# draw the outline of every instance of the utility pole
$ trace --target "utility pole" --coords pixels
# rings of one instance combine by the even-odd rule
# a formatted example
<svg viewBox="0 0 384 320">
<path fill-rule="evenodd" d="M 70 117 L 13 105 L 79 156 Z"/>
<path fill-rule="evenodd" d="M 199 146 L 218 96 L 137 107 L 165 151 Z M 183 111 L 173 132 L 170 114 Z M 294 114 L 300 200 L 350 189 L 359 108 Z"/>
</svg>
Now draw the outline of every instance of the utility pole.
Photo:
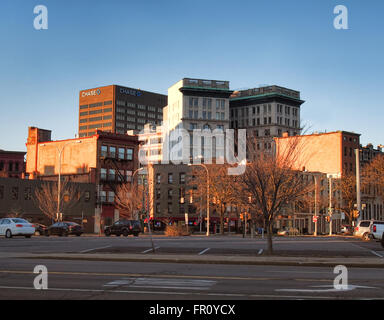
<svg viewBox="0 0 384 320">
<path fill-rule="evenodd" d="M 315 174 L 314 178 L 315 182 L 315 223 L 315 227 L 314 236 L 317 236 L 317 225 L 318 209 L 318 201 L 317 197 L 318 183 L 318 178 Z"/>
<path fill-rule="evenodd" d="M 330 216 L 329 225 L 329 234 L 331 237 L 332 233 L 332 176 L 330 176 L 329 179 L 329 218 Z"/>
<path fill-rule="evenodd" d="M 362 211 L 361 204 L 361 191 L 360 186 L 361 188 L 360 181 L 360 154 L 359 149 L 355 149 L 356 163 L 356 187 L 357 205 L 357 209 L 359 213 L 359 215 L 357 218 L 357 224 L 361 219 L 361 214 L 362 216 L 361 209 Z"/>
</svg>

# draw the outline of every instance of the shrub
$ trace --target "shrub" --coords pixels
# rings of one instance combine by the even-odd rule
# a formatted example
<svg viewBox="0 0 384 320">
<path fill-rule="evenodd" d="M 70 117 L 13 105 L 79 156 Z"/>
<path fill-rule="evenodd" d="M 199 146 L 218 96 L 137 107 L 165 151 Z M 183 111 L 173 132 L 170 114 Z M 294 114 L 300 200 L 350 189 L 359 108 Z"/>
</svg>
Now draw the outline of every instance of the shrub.
<svg viewBox="0 0 384 320">
<path fill-rule="evenodd" d="M 165 235 L 168 236 L 186 236 L 190 235 L 190 232 L 187 231 L 187 227 L 182 225 L 172 224 L 174 225 L 167 225 L 165 232 Z"/>
</svg>

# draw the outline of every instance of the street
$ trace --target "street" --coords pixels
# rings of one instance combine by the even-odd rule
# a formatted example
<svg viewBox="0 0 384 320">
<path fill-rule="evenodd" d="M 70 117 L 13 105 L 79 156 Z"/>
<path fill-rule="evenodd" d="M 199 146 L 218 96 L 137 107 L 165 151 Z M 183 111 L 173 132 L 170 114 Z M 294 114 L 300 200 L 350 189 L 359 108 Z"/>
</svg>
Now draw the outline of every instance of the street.
<svg viewBox="0 0 384 320">
<path fill-rule="evenodd" d="M 38 258 L 22 258 L 23 254 L 75 253 L 80 257 L 85 254 L 105 254 L 110 253 L 152 255 L 150 239 L 146 236 L 122 238 L 91 237 L 55 237 L 34 237 L 30 239 L 18 238 L 8 239 L 0 238 L 0 299 L 162 299 L 173 300 L 196 299 L 335 299 L 380 299 L 384 297 L 384 268 L 348 268 L 348 288 L 344 290 L 335 290 L 333 284 L 336 275 L 332 267 L 318 267 L 251 265 L 197 264 L 174 263 L 99 261 L 77 260 L 61 260 Z M 231 236 L 168 238 L 155 235 L 154 240 L 157 255 L 167 254 L 212 257 L 221 255 L 243 257 L 249 255 L 257 256 L 265 254 L 266 240 Z M 384 259 L 384 251 L 380 244 L 374 241 L 364 242 L 357 239 L 337 237 L 327 238 L 287 238 L 276 238 L 274 243 L 276 251 L 289 256 L 304 252 L 310 257 L 315 257 L 326 252 L 329 257 L 344 257 Z M 35 265 L 45 265 L 48 270 L 48 290 L 34 290 L 33 281 L 36 276 L 33 272 Z"/>
</svg>

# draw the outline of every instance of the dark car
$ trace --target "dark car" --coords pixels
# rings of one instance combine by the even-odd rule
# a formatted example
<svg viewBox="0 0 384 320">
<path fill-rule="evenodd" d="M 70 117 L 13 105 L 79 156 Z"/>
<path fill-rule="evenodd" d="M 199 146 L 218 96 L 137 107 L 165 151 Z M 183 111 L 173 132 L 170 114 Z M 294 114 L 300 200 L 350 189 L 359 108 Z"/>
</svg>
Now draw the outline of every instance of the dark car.
<svg viewBox="0 0 384 320">
<path fill-rule="evenodd" d="M 83 233 L 83 229 L 79 224 L 72 222 L 57 222 L 52 225 L 45 230 L 45 234 L 46 236 L 55 235 L 63 236 L 74 235 L 79 236 Z"/>
<path fill-rule="evenodd" d="M 110 226 L 106 226 L 104 230 L 104 232 L 106 236 L 111 236 L 109 235 L 113 234 L 117 236 L 123 235 L 126 236 L 131 235 L 138 236 L 140 232 L 142 232 L 141 224 L 139 220 L 119 220 Z"/>
<path fill-rule="evenodd" d="M 45 233 L 47 228 L 48 227 L 42 224 L 36 223 L 34 223 L 35 227 L 35 234 L 38 235 L 45 235 Z"/>
</svg>

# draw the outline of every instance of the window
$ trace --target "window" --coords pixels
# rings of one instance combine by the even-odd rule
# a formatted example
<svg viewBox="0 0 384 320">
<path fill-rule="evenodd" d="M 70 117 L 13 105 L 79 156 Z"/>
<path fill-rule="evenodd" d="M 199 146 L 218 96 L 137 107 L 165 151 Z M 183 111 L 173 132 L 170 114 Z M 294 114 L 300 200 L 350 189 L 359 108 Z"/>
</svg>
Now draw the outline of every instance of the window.
<svg viewBox="0 0 384 320">
<path fill-rule="evenodd" d="M 83 109 L 87 109 L 88 107 L 88 105 L 80 105 L 80 109 L 82 110 Z"/>
<path fill-rule="evenodd" d="M 125 157 L 125 148 L 118 148 L 118 158 L 120 159 L 124 159 Z"/>
<path fill-rule="evenodd" d="M 111 158 L 115 158 L 116 156 L 116 147 L 110 147 L 109 150 L 109 154 Z"/>
<path fill-rule="evenodd" d="M 173 183 L 173 175 L 174 174 L 170 173 L 168 175 L 168 183 L 171 184 Z"/>
<path fill-rule="evenodd" d="M 11 199 L 14 200 L 18 200 L 19 196 L 19 188 L 17 187 L 12 187 L 11 192 Z"/>
<path fill-rule="evenodd" d="M 168 189 L 168 200 L 171 201 L 172 201 L 173 191 L 173 189 Z"/>
<path fill-rule="evenodd" d="M 84 123 L 88 122 L 88 119 L 80 119 L 79 123 Z M 81 129 L 80 128 L 80 130 L 81 130 Z"/>
<path fill-rule="evenodd" d="M 133 172 L 131 170 L 127 170 L 126 173 L 126 181 L 128 182 L 132 182 L 132 176 Z"/>
<path fill-rule="evenodd" d="M 159 184 L 161 183 L 161 175 L 162 174 L 158 173 L 156 175 L 156 183 Z"/>
<path fill-rule="evenodd" d="M 100 179 L 102 180 L 106 180 L 107 176 L 107 170 L 103 168 L 101 168 L 100 171 Z"/>
<path fill-rule="evenodd" d="M 114 181 L 115 179 L 116 174 L 115 173 L 115 169 L 109 169 L 109 179 L 110 181 Z"/>
<path fill-rule="evenodd" d="M 108 202 L 112 203 L 114 202 L 115 194 L 113 191 L 109 191 L 108 194 Z"/>
<path fill-rule="evenodd" d="M 160 200 L 161 196 L 161 189 L 156 189 L 156 200 Z"/>
<path fill-rule="evenodd" d="M 104 105 L 111 105 L 112 103 L 112 101 L 104 101 Z"/>
<path fill-rule="evenodd" d="M 31 187 L 26 187 L 24 190 L 24 199 L 27 200 L 31 200 L 32 198 L 32 192 Z"/>
<path fill-rule="evenodd" d="M 179 176 L 179 183 L 181 184 L 185 184 L 185 180 L 186 174 L 184 173 L 180 173 Z"/>
<path fill-rule="evenodd" d="M 84 196 L 84 200 L 85 202 L 89 202 L 90 200 L 90 192 L 89 191 L 85 191 Z"/>
<path fill-rule="evenodd" d="M 82 112 L 81 111 L 80 116 L 84 116 L 88 115 L 88 111 L 84 111 L 86 112 Z"/>
<path fill-rule="evenodd" d="M 129 148 L 125 151 L 127 151 L 126 159 L 129 160 L 133 160 L 133 149 Z"/>
<path fill-rule="evenodd" d="M 102 109 L 98 109 L 100 110 L 93 110 L 89 112 L 89 115 L 92 115 L 102 113 Z"/>
</svg>

